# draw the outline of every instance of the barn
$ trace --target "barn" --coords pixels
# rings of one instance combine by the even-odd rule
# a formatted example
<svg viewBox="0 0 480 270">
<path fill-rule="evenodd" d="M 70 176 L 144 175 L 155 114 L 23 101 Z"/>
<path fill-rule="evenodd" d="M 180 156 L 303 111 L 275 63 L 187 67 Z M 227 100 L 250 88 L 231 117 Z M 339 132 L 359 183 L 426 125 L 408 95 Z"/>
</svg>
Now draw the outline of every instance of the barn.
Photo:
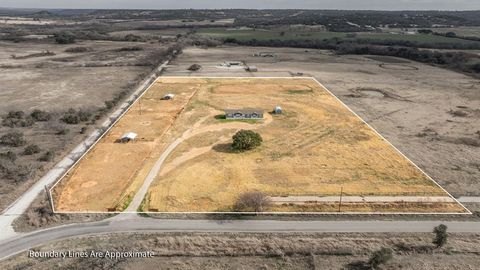
<svg viewBox="0 0 480 270">
<path fill-rule="evenodd" d="M 264 109 L 248 108 L 246 109 L 226 109 L 225 112 L 225 118 L 228 119 L 263 119 Z"/>
</svg>

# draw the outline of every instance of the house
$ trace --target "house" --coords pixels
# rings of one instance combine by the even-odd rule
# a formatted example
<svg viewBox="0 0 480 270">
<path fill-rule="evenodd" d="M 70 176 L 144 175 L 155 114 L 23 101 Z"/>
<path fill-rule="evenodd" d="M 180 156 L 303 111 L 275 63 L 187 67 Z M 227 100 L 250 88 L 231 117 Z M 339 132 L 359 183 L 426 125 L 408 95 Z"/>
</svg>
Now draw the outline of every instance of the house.
<svg viewBox="0 0 480 270">
<path fill-rule="evenodd" d="M 161 100 L 170 100 L 174 98 L 174 94 L 169 93 L 169 94 L 166 95 L 161 98 Z"/>
<path fill-rule="evenodd" d="M 132 141 L 134 141 L 138 135 L 136 133 L 132 132 L 127 132 L 129 133 L 125 133 L 118 141 L 118 142 L 125 143 Z"/>
<path fill-rule="evenodd" d="M 227 67 L 236 66 L 242 66 L 244 65 L 242 61 L 225 61 L 222 65 Z"/>
<path fill-rule="evenodd" d="M 280 106 L 276 106 L 273 111 L 274 114 L 282 114 L 282 112 L 283 112 L 281 107 Z"/>
<path fill-rule="evenodd" d="M 262 109 L 249 108 L 245 109 L 226 109 L 225 112 L 225 118 L 228 119 L 263 119 L 264 110 Z"/>
<path fill-rule="evenodd" d="M 276 57 L 276 54 L 272 52 L 260 52 L 258 53 L 254 53 L 253 56 L 256 57 Z"/>
</svg>

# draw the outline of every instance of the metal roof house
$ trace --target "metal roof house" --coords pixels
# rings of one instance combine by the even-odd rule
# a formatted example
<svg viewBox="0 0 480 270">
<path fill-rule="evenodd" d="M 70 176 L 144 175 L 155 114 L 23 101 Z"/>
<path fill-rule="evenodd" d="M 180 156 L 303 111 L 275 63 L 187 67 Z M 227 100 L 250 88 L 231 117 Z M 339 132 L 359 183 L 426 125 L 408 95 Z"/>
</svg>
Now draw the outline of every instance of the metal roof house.
<svg viewBox="0 0 480 270">
<path fill-rule="evenodd" d="M 228 119 L 263 119 L 264 109 L 248 108 L 246 109 L 226 109 L 225 112 L 225 118 Z"/>
<path fill-rule="evenodd" d="M 127 132 L 129 133 L 125 133 L 119 140 L 119 142 L 126 143 L 132 141 L 134 141 L 138 135 L 139 134 L 137 134 L 133 132 Z"/>
</svg>

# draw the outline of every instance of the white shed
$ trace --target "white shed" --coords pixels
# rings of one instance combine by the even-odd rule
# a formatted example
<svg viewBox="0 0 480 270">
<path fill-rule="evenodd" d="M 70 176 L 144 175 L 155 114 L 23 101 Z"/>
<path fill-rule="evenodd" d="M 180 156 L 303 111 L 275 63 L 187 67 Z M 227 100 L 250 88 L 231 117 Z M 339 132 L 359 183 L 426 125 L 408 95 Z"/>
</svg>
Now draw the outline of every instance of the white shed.
<svg viewBox="0 0 480 270">
<path fill-rule="evenodd" d="M 174 94 L 168 93 L 170 94 L 165 94 L 167 95 L 163 96 L 162 100 L 170 100 L 174 98 Z"/>
<path fill-rule="evenodd" d="M 137 134 L 133 132 L 127 132 L 129 133 L 125 133 L 120 139 L 120 141 L 124 143 L 132 141 L 134 141 L 138 135 L 139 134 Z"/>
<path fill-rule="evenodd" d="M 282 114 L 282 112 L 283 112 L 281 107 L 279 106 L 277 106 L 275 107 L 273 112 L 275 113 L 273 114 Z"/>
</svg>

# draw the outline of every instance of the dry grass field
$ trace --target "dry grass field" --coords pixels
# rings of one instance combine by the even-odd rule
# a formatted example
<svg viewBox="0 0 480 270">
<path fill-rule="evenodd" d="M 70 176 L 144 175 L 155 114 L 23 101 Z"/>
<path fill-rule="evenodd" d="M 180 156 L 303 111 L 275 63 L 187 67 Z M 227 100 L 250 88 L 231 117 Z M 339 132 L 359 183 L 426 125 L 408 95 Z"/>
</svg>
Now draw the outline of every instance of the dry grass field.
<svg viewBox="0 0 480 270">
<path fill-rule="evenodd" d="M 447 195 L 439 187 L 416 168 L 316 82 L 308 78 L 286 79 L 206 79 L 200 82 L 203 86 L 187 108 L 187 112 L 178 118 L 172 130 L 180 137 L 183 132 L 185 140 L 170 156 L 150 190 L 145 202 L 144 211 L 231 211 L 236 198 L 242 193 L 250 191 L 260 191 L 270 196 L 338 195 L 343 187 L 344 195 L 404 196 Z M 280 104 L 286 112 L 280 116 L 268 116 L 261 123 L 235 123 L 255 130 L 263 136 L 264 143 L 259 149 L 244 153 L 230 153 L 229 148 L 230 137 L 241 127 L 230 126 L 232 122 L 225 123 L 214 118 L 225 108 L 259 107 L 269 111 Z M 456 211 L 461 210 L 454 204 L 438 204 L 421 207 L 417 204 L 365 205 L 345 206 L 345 211 L 427 211 Z M 337 206 L 315 205 L 286 205 L 272 207 L 270 211 L 337 211 Z M 199 83 L 199 79 L 162 78 L 160 83 L 175 86 L 180 84 L 186 89 Z M 197 123 L 202 119 L 199 127 L 186 131 L 193 123 Z"/>
<path fill-rule="evenodd" d="M 261 234 L 247 233 L 156 233 L 148 232 L 98 235 L 72 238 L 67 240 L 55 241 L 34 249 L 41 252 L 57 251 L 74 251 L 82 252 L 91 250 L 106 251 L 152 251 L 156 255 L 151 258 L 125 258 L 114 260 L 90 257 L 84 258 L 30 258 L 26 251 L 0 262 L 1 269 L 36 269 L 49 270 L 53 268 L 70 269 L 164 269 L 172 270 L 215 269 L 249 270 L 296 269 L 300 270 L 329 269 L 372 269 L 361 263 L 368 261 L 373 252 L 385 247 L 393 249 L 393 259 L 378 269 L 477 269 L 480 262 L 478 251 L 480 240 L 480 234 L 466 234 L 450 233 L 446 247 L 438 249 L 431 242 L 434 234 L 426 233 L 390 233 L 386 234 L 338 233 L 265 233 Z"/>
<path fill-rule="evenodd" d="M 223 79 L 162 77 L 156 83 L 54 189 L 56 211 L 100 211 L 125 209 L 162 153 L 177 139 L 181 141 L 168 156 L 148 193 L 142 206 L 144 211 L 178 212 L 231 211 L 238 196 L 245 192 L 260 191 L 269 196 L 338 196 L 343 188 L 343 196 L 448 196 L 445 192 L 392 147 L 320 85 L 310 78 L 229 78 Z M 454 203 L 346 203 L 342 211 L 419 212 L 462 212 L 462 208 Z M 224 108 L 257 107 L 269 112 L 278 104 L 285 110 L 282 115 L 265 114 L 264 119 L 259 121 L 230 121 L 220 118 Z M 239 154 L 230 150 L 231 136 L 240 129 L 251 129 L 260 133 L 264 141 L 260 148 Z M 267 211 L 307 211 L 324 212 L 339 211 L 336 204 L 303 203 L 299 204 L 274 204 Z M 133 143 L 121 144 L 115 142 L 122 134 L 129 131 L 138 132 L 140 139 Z M 159 100 L 163 95 L 171 92 L 177 96 L 173 101 Z"/>
<path fill-rule="evenodd" d="M 163 137 L 181 110 L 192 96 L 194 87 L 182 92 L 174 88 L 166 88 L 158 82 L 130 110 L 94 147 L 63 180 L 54 190 L 57 211 L 105 211 L 109 209 L 122 210 L 126 205 L 141 184 L 152 165 L 152 161 L 160 154 L 166 142 Z M 139 137 L 135 142 L 123 144 L 114 142 L 125 133 L 130 131 L 138 133 Z M 159 101 L 167 92 L 176 94 L 176 99 L 169 101 Z"/>
</svg>

